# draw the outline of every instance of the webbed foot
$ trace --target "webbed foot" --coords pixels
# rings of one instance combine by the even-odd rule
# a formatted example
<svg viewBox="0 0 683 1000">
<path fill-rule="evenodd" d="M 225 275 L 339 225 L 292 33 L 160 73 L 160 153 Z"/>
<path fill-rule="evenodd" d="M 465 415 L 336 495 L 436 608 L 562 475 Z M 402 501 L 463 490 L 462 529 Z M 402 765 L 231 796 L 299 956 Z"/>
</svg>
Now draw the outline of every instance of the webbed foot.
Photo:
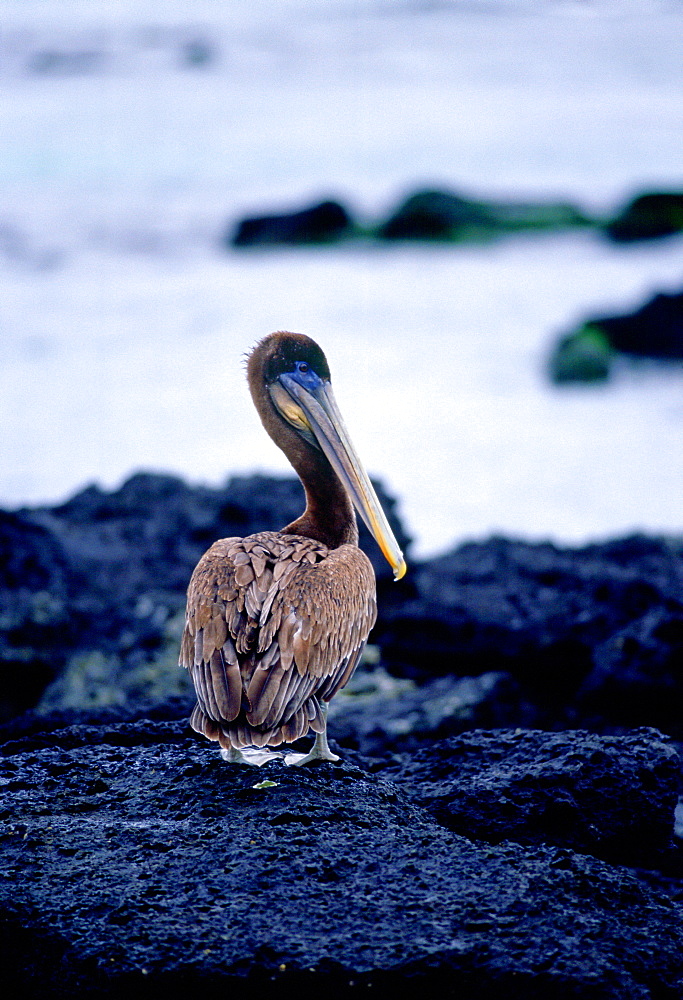
<svg viewBox="0 0 683 1000">
<path fill-rule="evenodd" d="M 285 757 L 285 764 L 292 766 L 299 766 L 308 764 L 317 761 L 339 761 L 341 758 L 330 751 L 326 753 L 315 752 L 315 747 L 307 754 L 302 754 L 294 753 L 290 754 Z"/>
<path fill-rule="evenodd" d="M 239 749 L 232 747 L 229 749 L 221 749 L 220 754 L 223 760 L 229 763 L 236 764 L 245 764 L 251 766 L 259 767 L 273 760 L 281 760 L 284 755 L 282 752 L 275 752 L 271 750 L 254 748 L 249 748 Z"/>
</svg>

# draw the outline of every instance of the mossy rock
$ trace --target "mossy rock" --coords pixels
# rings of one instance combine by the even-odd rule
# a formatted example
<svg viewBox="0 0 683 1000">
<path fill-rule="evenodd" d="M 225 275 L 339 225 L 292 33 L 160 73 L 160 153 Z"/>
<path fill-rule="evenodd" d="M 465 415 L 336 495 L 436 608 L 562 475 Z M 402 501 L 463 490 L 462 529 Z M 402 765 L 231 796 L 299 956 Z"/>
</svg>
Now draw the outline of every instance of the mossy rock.
<svg viewBox="0 0 683 1000">
<path fill-rule="evenodd" d="M 534 231 L 553 231 L 594 225 L 594 221 L 570 203 L 541 202 L 537 203 L 512 202 L 510 203 L 490 203 L 487 207 L 491 221 L 500 229 L 509 232 Z"/>
<path fill-rule="evenodd" d="M 413 194 L 400 204 L 387 221 L 378 227 L 376 234 L 379 238 L 393 240 L 474 241 L 490 240 L 500 236 L 524 231 L 555 230 L 590 225 L 591 221 L 573 205 L 562 203 L 491 202 L 472 200 L 448 191 L 427 189 Z"/>
<path fill-rule="evenodd" d="M 605 227 L 606 234 L 616 242 L 629 242 L 664 237 L 683 231 L 683 192 L 651 192 L 636 197 L 612 220 Z"/>
<path fill-rule="evenodd" d="M 562 338 L 557 345 L 550 359 L 549 365 L 551 380 L 557 384 L 576 382 L 590 383 L 603 382 L 609 378 L 612 350 L 609 340 L 599 328 L 587 323 L 576 332 Z"/>
<path fill-rule="evenodd" d="M 73 709 L 86 710 L 160 703 L 170 698 L 186 697 L 190 702 L 194 691 L 187 671 L 178 666 L 178 649 L 185 617 L 184 612 L 180 612 L 167 620 L 161 629 L 162 640 L 154 656 L 150 658 L 140 656 L 135 664 L 117 655 L 94 649 L 81 651 L 72 656 L 61 674 L 45 691 L 37 709 L 40 714 Z"/>
<path fill-rule="evenodd" d="M 555 383 L 604 381 L 610 375 L 610 363 L 612 354 L 677 362 L 683 360 L 683 292 L 673 294 L 658 293 L 633 313 L 615 316 L 589 318 L 574 332 L 561 338 L 554 349 L 549 362 L 550 376 Z"/>
<path fill-rule="evenodd" d="M 379 228 L 377 235 L 384 239 L 453 240 L 464 238 L 477 232 L 486 232 L 490 227 L 490 219 L 484 205 L 445 191 L 433 190 L 424 190 L 409 196 Z"/>
</svg>

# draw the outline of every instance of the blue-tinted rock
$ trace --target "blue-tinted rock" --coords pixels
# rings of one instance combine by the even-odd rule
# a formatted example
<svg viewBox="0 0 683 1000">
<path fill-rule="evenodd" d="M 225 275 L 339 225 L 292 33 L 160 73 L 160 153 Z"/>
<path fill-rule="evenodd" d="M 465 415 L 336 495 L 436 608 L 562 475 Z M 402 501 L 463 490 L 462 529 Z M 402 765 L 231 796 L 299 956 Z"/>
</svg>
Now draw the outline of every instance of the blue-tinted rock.
<svg viewBox="0 0 683 1000">
<path fill-rule="evenodd" d="M 295 212 L 278 215 L 246 218 L 239 222 L 235 230 L 226 242 L 235 247 L 256 247 L 261 246 L 321 244 L 337 241 L 350 233 L 352 228 L 352 220 L 346 209 L 337 201 L 325 201 L 311 207 Z"/>
<path fill-rule="evenodd" d="M 591 324 L 601 331 L 615 350 L 630 355 L 658 359 L 683 359 L 683 292 L 674 294 L 657 294 L 634 313 L 600 318 L 591 320 Z"/>
<path fill-rule="evenodd" d="M 658 238 L 675 234 L 683 230 L 683 192 L 654 192 L 644 194 L 635 198 L 612 220 L 605 227 L 605 233 L 616 242 L 630 242 Z"/>
<path fill-rule="evenodd" d="M 645 717 L 669 732 L 681 733 L 680 707 L 683 702 L 683 608 L 678 602 L 654 607 L 597 646 L 594 655 L 594 667 L 583 683 L 578 696 L 578 702 L 583 718 L 601 719 L 606 715 L 622 726 L 638 725 Z"/>
<path fill-rule="evenodd" d="M 5 746 L 0 769 L 0 913 L 3 984 L 8 995 L 26 1000 L 54 1000 L 58 997 L 127 1000 L 158 995 L 225 993 L 240 1000 L 272 993 L 284 998 L 323 994 L 334 1000 L 357 995 L 393 995 L 408 988 L 428 996 L 523 1000 L 638 1000 L 679 997 L 683 978 L 683 925 L 680 901 L 629 871 L 566 848 L 477 842 L 453 832 L 408 798 L 406 779 L 399 784 L 345 763 L 293 769 L 274 762 L 261 769 L 226 765 L 215 751 L 189 738 L 176 726 L 147 722 L 133 726 L 77 727 L 52 734 L 51 744 L 29 739 Z M 532 752 L 526 764 L 534 772 Z"/>
<path fill-rule="evenodd" d="M 415 804 L 425 808 L 442 824 L 467 837 L 494 843 L 511 840 L 529 844 L 554 844 L 613 861 L 651 869 L 671 847 L 675 811 L 681 779 L 681 762 L 673 743 L 654 730 L 644 730 L 617 736 L 602 736 L 580 731 L 553 733 L 517 729 L 493 732 L 473 731 L 427 747 L 392 769 L 393 777 Z"/>
<path fill-rule="evenodd" d="M 464 545 L 442 556 L 411 568 L 412 594 L 395 601 L 387 591 L 373 639 L 381 647 L 383 663 L 392 674 L 420 680 L 438 675 L 469 676 L 491 673 L 508 673 L 519 685 L 520 725 L 550 726 L 577 725 L 584 720 L 594 728 L 624 724 L 655 726 L 683 738 L 683 721 L 670 698 L 672 679 L 680 668 L 677 625 L 683 615 L 683 544 L 680 540 L 633 537 L 581 548 L 560 548 L 548 543 L 531 544 L 502 538 Z M 581 687 L 593 673 L 605 647 L 650 614 L 657 617 L 659 643 L 657 649 L 663 665 L 652 673 L 647 666 L 651 659 L 651 646 L 634 647 L 630 671 L 638 669 L 642 685 L 651 687 L 649 696 L 626 701 L 604 697 L 588 705 Z M 618 667 L 612 684 L 620 681 Z"/>
<path fill-rule="evenodd" d="M 378 237 L 391 240 L 425 240 L 452 241 L 489 239 L 500 235 L 527 230 L 554 230 L 590 224 L 588 219 L 572 205 L 552 203 L 487 202 L 469 199 L 448 191 L 438 190 L 423 190 L 410 195 L 377 230 Z"/>
<path fill-rule="evenodd" d="M 177 669 L 177 653 L 188 581 L 202 553 L 218 538 L 276 529 L 297 518 L 304 506 L 303 488 L 295 477 L 235 477 L 223 487 L 190 486 L 173 476 L 142 473 L 133 476 L 118 489 L 109 492 L 92 485 L 59 506 L 0 514 L 0 593 L 4 613 L 0 619 L 0 659 L 7 671 L 0 693 L 0 721 L 37 704 L 52 682 L 43 710 L 80 707 L 84 710 L 151 702 L 182 695 L 185 672 Z M 375 565 L 379 587 L 388 589 L 392 573 L 364 525 L 360 525 L 361 543 Z M 395 502 L 376 484 L 383 505 L 404 550 L 410 543 L 394 512 Z"/>
</svg>

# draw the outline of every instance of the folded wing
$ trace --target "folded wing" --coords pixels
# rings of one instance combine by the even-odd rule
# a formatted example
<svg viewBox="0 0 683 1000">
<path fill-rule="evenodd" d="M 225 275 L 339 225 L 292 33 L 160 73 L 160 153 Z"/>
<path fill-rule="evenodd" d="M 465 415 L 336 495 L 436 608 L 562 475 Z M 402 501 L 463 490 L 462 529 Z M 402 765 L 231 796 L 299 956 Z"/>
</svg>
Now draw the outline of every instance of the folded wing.
<svg viewBox="0 0 683 1000">
<path fill-rule="evenodd" d="M 244 538 L 228 538 L 215 543 L 198 564 L 189 586 L 186 621 L 179 662 L 191 672 L 198 700 L 191 719 L 192 727 L 225 747 L 272 746 L 298 739 L 309 731 L 322 732 L 324 725 L 319 702 L 329 701 L 350 679 L 376 617 L 374 575 L 368 559 L 355 545 L 344 545 L 332 550 L 310 538 L 266 532 Z"/>
</svg>

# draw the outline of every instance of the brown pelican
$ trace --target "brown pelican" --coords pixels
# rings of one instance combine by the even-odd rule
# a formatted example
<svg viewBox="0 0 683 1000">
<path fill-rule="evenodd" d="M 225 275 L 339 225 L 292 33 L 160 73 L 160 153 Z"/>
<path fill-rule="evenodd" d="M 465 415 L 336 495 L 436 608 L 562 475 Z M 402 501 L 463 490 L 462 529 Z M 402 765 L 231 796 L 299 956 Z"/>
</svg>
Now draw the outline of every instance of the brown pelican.
<svg viewBox="0 0 683 1000">
<path fill-rule="evenodd" d="M 329 368 L 321 347 L 305 335 L 277 331 L 259 342 L 247 359 L 247 378 L 252 398 L 266 431 L 288 458 L 304 485 L 306 505 L 303 515 L 283 529 L 218 540 L 200 560 L 190 580 L 180 662 L 192 675 L 198 701 L 189 722 L 196 731 L 219 743 L 226 761 L 254 763 L 254 749 L 291 743 L 313 730 L 316 735 L 312 751 L 294 763 L 339 759 L 329 750 L 326 734 L 327 704 L 352 676 L 376 616 L 375 581 L 371 563 L 358 546 L 355 505 L 399 580 L 407 566 L 368 478 L 354 450 L 332 392 Z"/>
</svg>

